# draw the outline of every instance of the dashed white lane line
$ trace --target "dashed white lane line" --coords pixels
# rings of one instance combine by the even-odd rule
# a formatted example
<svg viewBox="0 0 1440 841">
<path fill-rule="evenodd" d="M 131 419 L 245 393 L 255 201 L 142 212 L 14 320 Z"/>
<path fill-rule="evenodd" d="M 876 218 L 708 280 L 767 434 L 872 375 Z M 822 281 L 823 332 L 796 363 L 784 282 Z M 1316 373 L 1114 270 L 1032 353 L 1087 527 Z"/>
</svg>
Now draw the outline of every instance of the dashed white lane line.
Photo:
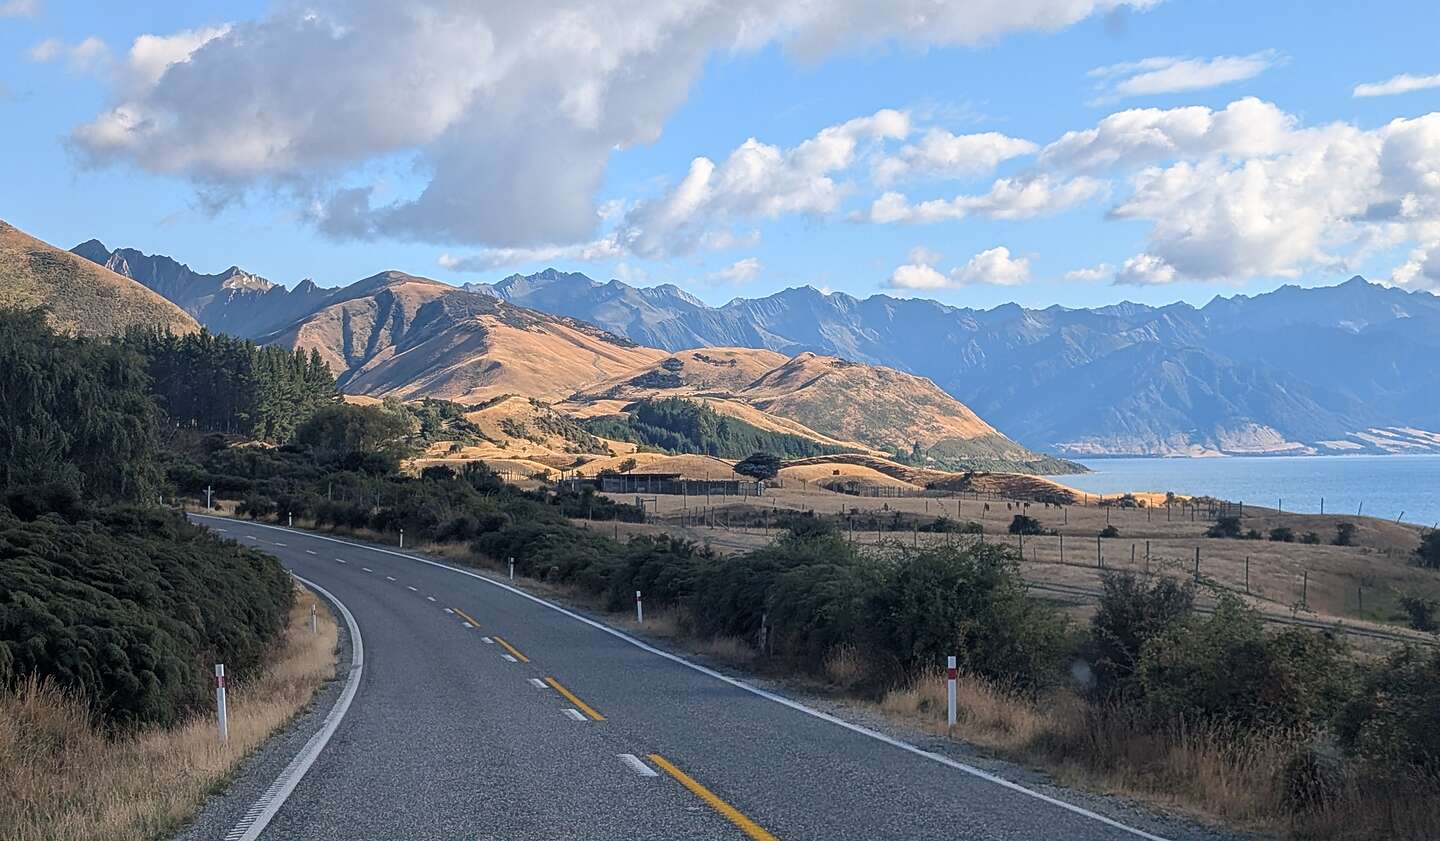
<svg viewBox="0 0 1440 841">
<path fill-rule="evenodd" d="M 436 601 L 435 597 L 431 596 L 426 597 L 428 601 L 434 602 Z"/>
<path fill-rule="evenodd" d="M 273 542 L 273 545 L 281 547 L 285 547 L 288 545 L 287 544 L 279 542 Z"/>
<path fill-rule="evenodd" d="M 1168 841 L 1163 838 L 995 775 L 976 767 L 927 750 L 813 708 L 690 661 L 678 655 L 660 649 L 602 623 L 484 575 L 432 560 L 376 547 L 361 546 L 339 539 L 311 535 L 317 538 L 403 558 L 480 581 L 568 617 L 646 652 L 802 714 L 835 725 L 851 732 L 889 745 L 903 751 L 932 761 L 1014 792 L 1149 841 Z M 282 527 L 262 525 L 260 527 L 284 531 Z M 197 513 L 196 517 L 214 518 Z"/>
<path fill-rule="evenodd" d="M 488 636 L 486 637 L 482 637 L 482 641 L 487 644 L 494 644 L 494 640 Z"/>
<path fill-rule="evenodd" d="M 305 550 L 307 554 L 312 555 L 319 555 L 317 554 L 319 553 L 314 550 Z"/>
<path fill-rule="evenodd" d="M 462 625 L 466 628 L 468 629 L 474 627 L 472 624 L 467 621 L 463 622 L 462 621 Z"/>
<path fill-rule="evenodd" d="M 585 716 L 577 710 L 572 708 L 564 708 L 563 713 L 574 720 L 583 722 L 587 720 Z"/>
<path fill-rule="evenodd" d="M 223 528 L 214 528 L 215 531 L 223 533 L 228 532 L 228 530 Z"/>
<path fill-rule="evenodd" d="M 538 678 L 530 678 L 529 682 L 538 689 L 545 690 L 549 688 L 547 684 Z"/>
<path fill-rule="evenodd" d="M 618 754 L 617 757 L 625 764 L 638 774 L 645 777 L 658 777 L 659 773 L 652 769 L 636 756 L 632 754 Z"/>
<path fill-rule="evenodd" d="M 413 592 L 418 592 L 417 588 L 413 586 L 408 586 L 407 584 L 407 589 Z M 448 608 L 447 611 L 448 613 Z"/>
<path fill-rule="evenodd" d="M 511 663 L 518 663 L 518 660 L 513 656 L 509 654 L 501 654 L 502 658 Z"/>
<path fill-rule="evenodd" d="M 386 580 L 394 582 L 395 580 L 396 582 L 396 578 L 392 576 L 386 576 Z"/>
<path fill-rule="evenodd" d="M 362 570 L 367 573 L 371 573 L 374 571 L 370 568 L 366 567 L 362 567 Z"/>
<path fill-rule="evenodd" d="M 334 560 L 339 563 L 344 564 L 349 563 L 345 560 L 337 557 Z"/>
<path fill-rule="evenodd" d="M 444 612 L 448 614 L 452 614 L 453 616 L 454 611 L 450 608 L 446 607 L 448 608 L 444 608 Z"/>
</svg>

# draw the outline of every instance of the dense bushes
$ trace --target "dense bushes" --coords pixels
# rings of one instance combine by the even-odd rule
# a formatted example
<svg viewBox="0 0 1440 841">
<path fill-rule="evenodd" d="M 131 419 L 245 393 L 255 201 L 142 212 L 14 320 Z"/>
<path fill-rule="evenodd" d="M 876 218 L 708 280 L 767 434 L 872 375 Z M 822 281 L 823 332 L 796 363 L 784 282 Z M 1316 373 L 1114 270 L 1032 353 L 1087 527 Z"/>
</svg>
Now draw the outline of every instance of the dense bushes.
<svg viewBox="0 0 1440 841">
<path fill-rule="evenodd" d="M 174 515 L 151 509 L 125 508 L 90 513 L 72 524 L 56 513 L 42 513 L 27 522 L 0 505 L 0 683 L 31 674 L 51 677 L 67 688 L 82 692 L 100 717 L 115 724 L 170 723 L 208 702 L 210 664 L 221 661 L 240 680 L 261 666 L 262 657 L 282 627 L 293 593 L 287 576 L 272 559 L 216 539 Z"/>
<path fill-rule="evenodd" d="M 803 457 L 843 452 L 844 448 L 822 444 L 797 435 L 766 430 L 736 418 L 722 415 L 705 403 L 679 398 L 644 399 L 626 407 L 628 414 L 602 417 L 584 422 L 585 429 L 595 435 L 681 453 L 698 453 L 725 458 L 743 458 L 758 451 L 789 457 Z"/>
</svg>

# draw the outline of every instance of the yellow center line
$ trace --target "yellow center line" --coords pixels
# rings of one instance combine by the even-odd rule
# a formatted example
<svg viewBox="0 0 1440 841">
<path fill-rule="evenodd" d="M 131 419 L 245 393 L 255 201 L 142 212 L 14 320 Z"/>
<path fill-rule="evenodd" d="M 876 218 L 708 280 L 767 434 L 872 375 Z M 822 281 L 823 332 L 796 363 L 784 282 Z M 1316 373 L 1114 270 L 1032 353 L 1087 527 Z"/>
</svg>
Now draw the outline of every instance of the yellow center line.
<svg viewBox="0 0 1440 841">
<path fill-rule="evenodd" d="M 509 643 L 501 637 L 492 635 L 493 639 L 504 648 L 519 661 L 523 663 L 529 662 L 529 659 Z"/>
<path fill-rule="evenodd" d="M 658 754 L 652 754 L 647 757 L 654 763 L 684 786 L 708 805 L 742 830 L 747 836 L 758 841 L 778 841 L 773 835 L 764 829 Z"/>
<path fill-rule="evenodd" d="M 546 677 L 545 681 L 584 714 L 593 720 L 598 721 L 605 720 L 603 716 L 581 700 L 569 690 L 552 677 Z"/>
<path fill-rule="evenodd" d="M 464 619 L 472 624 L 473 626 L 478 628 L 481 624 L 477 620 L 457 607 L 451 607 L 455 612 Z"/>
</svg>

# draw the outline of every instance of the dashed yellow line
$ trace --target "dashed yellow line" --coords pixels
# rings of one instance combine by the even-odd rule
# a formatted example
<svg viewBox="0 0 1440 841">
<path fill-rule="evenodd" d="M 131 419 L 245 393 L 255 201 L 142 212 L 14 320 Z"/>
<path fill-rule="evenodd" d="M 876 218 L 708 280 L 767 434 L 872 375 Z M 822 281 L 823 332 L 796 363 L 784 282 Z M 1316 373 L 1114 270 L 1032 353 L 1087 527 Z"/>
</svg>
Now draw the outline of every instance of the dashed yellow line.
<svg viewBox="0 0 1440 841">
<path fill-rule="evenodd" d="M 472 624 L 476 628 L 480 627 L 480 622 L 459 608 L 454 606 L 452 609 L 461 617 Z"/>
<path fill-rule="evenodd" d="M 501 637 L 492 635 L 492 638 L 520 662 L 524 663 L 529 662 L 529 658 L 524 655 L 513 646 Z"/>
<path fill-rule="evenodd" d="M 738 827 L 749 837 L 758 841 L 779 841 L 774 836 L 702 785 L 686 774 L 660 755 L 651 753 L 648 757 L 651 761 L 679 782 L 713 809 Z"/>
<path fill-rule="evenodd" d="M 594 721 L 604 721 L 604 717 L 580 699 L 569 690 L 552 677 L 546 677 L 544 681 L 553 688 L 585 715 Z"/>
</svg>

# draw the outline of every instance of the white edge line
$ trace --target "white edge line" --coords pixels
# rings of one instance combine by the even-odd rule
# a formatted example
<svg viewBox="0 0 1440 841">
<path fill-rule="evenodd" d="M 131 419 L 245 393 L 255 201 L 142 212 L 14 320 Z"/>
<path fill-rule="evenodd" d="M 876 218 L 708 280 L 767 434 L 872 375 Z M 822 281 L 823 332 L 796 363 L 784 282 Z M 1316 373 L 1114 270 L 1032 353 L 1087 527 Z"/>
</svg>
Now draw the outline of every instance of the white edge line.
<svg viewBox="0 0 1440 841">
<path fill-rule="evenodd" d="M 269 800 L 255 815 L 247 830 L 236 841 L 255 841 L 275 816 L 331 738 L 345 715 L 357 691 L 363 670 L 364 656 L 363 642 L 358 625 L 348 608 L 332 594 L 312 581 L 290 573 L 298 580 L 324 597 L 339 609 L 345 619 L 352 641 L 351 666 L 342 693 L 326 716 L 322 728 L 311 737 L 262 797 L 262 801 Z M 240 823 L 250 820 L 249 813 Z"/>
<path fill-rule="evenodd" d="M 632 754 L 618 754 L 617 757 L 625 764 L 642 776 L 649 777 L 658 777 L 659 774 L 648 766 L 636 756 Z"/>
<path fill-rule="evenodd" d="M 378 547 L 372 547 L 322 535 L 308 535 L 316 538 L 403 558 L 473 578 L 529 600 L 610 635 L 640 649 L 796 711 L 863 735 L 1002 787 L 1150 841 L 1170 841 L 1165 838 L 1125 824 L 1085 808 L 1026 787 L 973 766 L 921 748 L 904 741 L 847 721 L 692 662 L 678 655 L 659 649 L 620 631 L 485 575 L 428 559 Z M 282 527 L 256 523 L 256 526 L 283 531 L 292 531 Z M 193 513 L 196 518 L 228 519 Z"/>
<path fill-rule="evenodd" d="M 307 554 L 312 555 L 319 555 L 317 554 L 319 553 L 314 550 L 305 550 Z"/>
</svg>

